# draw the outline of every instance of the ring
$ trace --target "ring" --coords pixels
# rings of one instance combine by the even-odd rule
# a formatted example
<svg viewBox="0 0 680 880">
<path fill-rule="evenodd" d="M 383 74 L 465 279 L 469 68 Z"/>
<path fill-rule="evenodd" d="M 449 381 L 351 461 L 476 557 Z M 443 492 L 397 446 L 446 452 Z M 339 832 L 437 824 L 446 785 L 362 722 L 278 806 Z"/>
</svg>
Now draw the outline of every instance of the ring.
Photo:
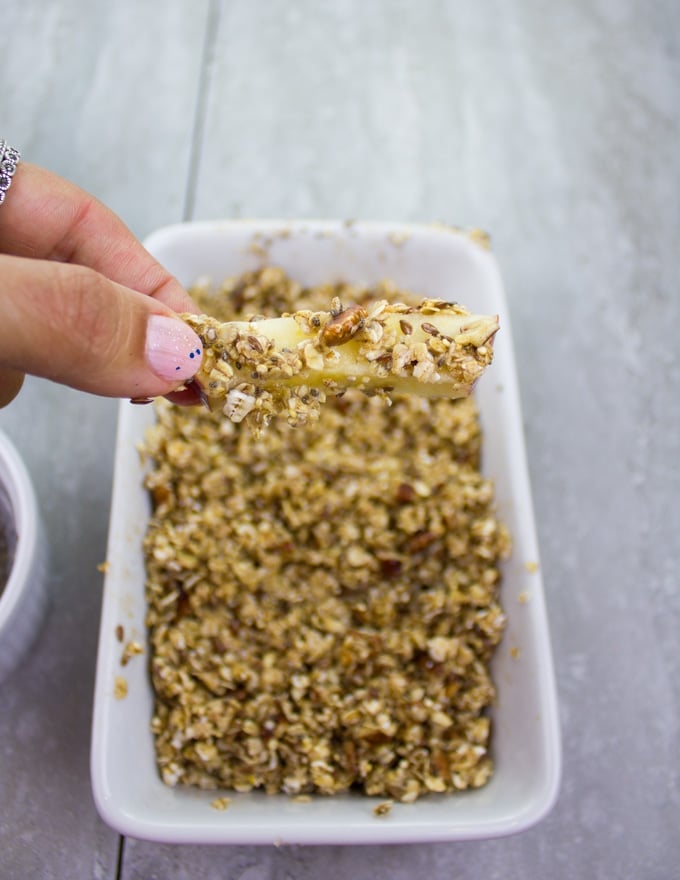
<svg viewBox="0 0 680 880">
<path fill-rule="evenodd" d="M 13 176 L 21 157 L 19 151 L 7 144 L 6 140 L 0 138 L 0 205 L 4 202 L 6 195 L 11 185 Z"/>
</svg>

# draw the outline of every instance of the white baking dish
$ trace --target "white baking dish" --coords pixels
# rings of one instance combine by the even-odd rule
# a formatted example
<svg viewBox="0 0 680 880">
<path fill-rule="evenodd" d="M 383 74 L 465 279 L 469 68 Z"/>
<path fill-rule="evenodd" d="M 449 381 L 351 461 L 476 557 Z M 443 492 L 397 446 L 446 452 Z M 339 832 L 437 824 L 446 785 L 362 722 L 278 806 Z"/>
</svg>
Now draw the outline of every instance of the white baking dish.
<svg viewBox="0 0 680 880">
<path fill-rule="evenodd" d="M 46 571 L 47 549 L 45 536 L 31 479 L 17 450 L 6 435 L 0 431 L 0 507 L 10 529 L 11 565 L 6 583 L 0 586 L 0 684 L 16 669 L 30 648 L 43 621 L 47 605 Z"/>
<path fill-rule="evenodd" d="M 183 224 L 161 229 L 147 240 L 148 249 L 187 286 L 205 275 L 216 281 L 265 264 L 276 264 L 305 284 L 336 280 L 370 282 L 386 277 L 417 294 L 454 299 L 476 312 L 500 313 L 501 330 L 496 338 L 495 361 L 476 389 L 484 432 L 483 470 L 495 482 L 499 514 L 511 531 L 514 547 L 512 559 L 505 564 L 502 599 L 508 618 L 507 631 L 493 664 L 499 699 L 493 711 L 495 775 L 485 788 L 453 795 L 428 796 L 411 805 L 395 804 L 387 817 L 377 819 L 372 813 L 377 801 L 359 794 L 312 798 L 311 803 L 294 802 L 290 797 L 223 792 L 233 800 L 225 812 L 210 806 L 219 793 L 164 786 L 157 772 L 150 723 L 153 702 L 145 655 L 121 668 L 120 626 L 126 639 L 144 640 L 144 574 L 141 544 L 150 507 L 142 484 L 143 470 L 136 447 L 153 416 L 152 409 L 121 403 L 95 699 L 91 765 L 94 794 L 101 816 L 118 831 L 138 838 L 177 843 L 398 843 L 486 838 L 523 831 L 544 817 L 556 799 L 560 773 L 560 743 L 555 686 L 523 436 L 508 310 L 497 265 L 490 252 L 466 235 L 446 227 L 334 222 L 224 222 Z M 126 678 L 129 694 L 123 699 L 113 698 L 116 675 Z"/>
</svg>

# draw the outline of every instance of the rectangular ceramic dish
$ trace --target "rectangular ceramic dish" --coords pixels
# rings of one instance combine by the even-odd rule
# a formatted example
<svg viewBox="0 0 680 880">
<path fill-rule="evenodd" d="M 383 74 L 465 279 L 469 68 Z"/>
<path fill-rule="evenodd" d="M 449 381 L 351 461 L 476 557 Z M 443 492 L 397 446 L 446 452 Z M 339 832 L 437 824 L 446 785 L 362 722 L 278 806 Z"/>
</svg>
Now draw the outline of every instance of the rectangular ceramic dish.
<svg viewBox="0 0 680 880">
<path fill-rule="evenodd" d="M 457 300 L 475 312 L 500 314 L 501 329 L 496 338 L 494 362 L 476 388 L 484 433 L 483 470 L 495 483 L 499 515 L 512 533 L 514 551 L 504 568 L 502 600 L 508 619 L 507 632 L 492 664 L 499 697 L 492 714 L 495 773 L 487 787 L 474 791 L 425 797 L 411 805 L 395 804 L 387 817 L 376 818 L 372 812 L 378 801 L 358 794 L 312 798 L 310 803 L 296 803 L 290 797 L 223 792 L 233 799 L 226 812 L 210 806 L 219 793 L 164 786 L 157 772 L 150 723 L 153 701 L 145 654 L 121 666 L 120 630 L 145 644 L 144 571 L 141 544 L 149 512 L 137 446 L 153 416 L 153 409 L 121 403 L 96 684 L 91 763 L 94 796 L 103 819 L 118 831 L 138 838 L 175 843 L 398 843 L 487 838 L 522 831 L 544 818 L 556 798 L 560 773 L 560 743 L 553 669 L 527 470 L 509 316 L 496 260 L 476 239 L 446 227 L 360 223 L 251 221 L 183 224 L 159 230 L 146 243 L 151 252 L 187 286 L 205 275 L 216 281 L 267 264 L 278 265 L 305 285 L 334 280 L 370 282 L 385 278 L 417 294 Z M 117 675 L 125 678 L 129 690 L 124 700 L 113 697 Z"/>
</svg>

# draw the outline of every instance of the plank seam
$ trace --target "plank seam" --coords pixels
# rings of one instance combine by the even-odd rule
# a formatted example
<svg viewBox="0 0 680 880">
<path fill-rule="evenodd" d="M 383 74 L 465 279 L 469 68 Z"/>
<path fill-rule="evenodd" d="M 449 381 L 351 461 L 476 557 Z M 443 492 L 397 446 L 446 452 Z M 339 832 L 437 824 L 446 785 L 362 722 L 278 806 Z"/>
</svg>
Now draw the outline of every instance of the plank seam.
<svg viewBox="0 0 680 880">
<path fill-rule="evenodd" d="M 186 221 L 192 219 L 195 206 L 196 187 L 202 149 L 207 110 L 208 96 L 211 79 L 220 15 L 220 0 L 209 0 L 201 68 L 195 114 L 193 126 L 188 175 L 182 219 Z"/>
</svg>

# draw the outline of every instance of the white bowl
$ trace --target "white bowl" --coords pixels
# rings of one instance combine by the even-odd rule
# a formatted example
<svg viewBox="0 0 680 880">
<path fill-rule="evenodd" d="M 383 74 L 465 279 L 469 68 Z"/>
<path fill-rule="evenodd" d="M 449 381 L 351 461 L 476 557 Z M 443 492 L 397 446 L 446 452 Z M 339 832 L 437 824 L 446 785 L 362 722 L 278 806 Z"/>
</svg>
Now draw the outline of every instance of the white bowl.
<svg viewBox="0 0 680 880">
<path fill-rule="evenodd" d="M 4 518 L 9 519 L 13 538 L 12 560 L 8 579 L 0 595 L 0 682 L 7 678 L 23 658 L 33 642 L 44 616 L 47 604 L 46 577 L 46 544 L 31 480 L 17 451 L 5 434 L 0 431 L 0 504 Z"/>
<path fill-rule="evenodd" d="M 150 510 L 136 445 L 153 418 L 152 410 L 121 403 L 106 578 L 98 658 L 91 763 L 94 796 L 103 819 L 118 831 L 139 838 L 166 842 L 342 844 L 441 841 L 493 837 L 525 830 L 546 815 L 556 799 L 560 773 L 560 743 L 555 686 L 527 469 L 508 311 L 497 265 L 491 254 L 464 234 L 445 227 L 363 223 L 251 221 L 184 224 L 162 229 L 147 239 L 148 249 L 187 286 L 203 275 L 216 281 L 267 264 L 276 264 L 305 284 L 334 280 L 373 282 L 385 277 L 418 294 L 458 300 L 476 312 L 501 314 L 493 365 L 479 383 L 477 392 L 484 433 L 484 473 L 495 481 L 499 514 L 513 535 L 514 554 L 504 568 L 502 599 L 508 620 L 506 634 L 492 665 L 499 696 L 492 713 L 495 774 L 484 788 L 452 795 L 428 796 L 411 805 L 395 804 L 388 816 L 378 819 L 372 814 L 377 800 L 358 794 L 313 798 L 311 804 L 297 803 L 283 795 L 225 793 L 233 799 L 227 811 L 219 812 L 210 806 L 217 793 L 163 785 L 157 772 L 150 723 L 154 703 L 145 658 L 135 658 L 121 669 L 122 647 L 115 630 L 123 625 L 126 638 L 145 640 L 144 570 L 141 543 Z M 122 674 L 129 683 L 126 699 L 114 699 L 114 679 Z"/>
</svg>

